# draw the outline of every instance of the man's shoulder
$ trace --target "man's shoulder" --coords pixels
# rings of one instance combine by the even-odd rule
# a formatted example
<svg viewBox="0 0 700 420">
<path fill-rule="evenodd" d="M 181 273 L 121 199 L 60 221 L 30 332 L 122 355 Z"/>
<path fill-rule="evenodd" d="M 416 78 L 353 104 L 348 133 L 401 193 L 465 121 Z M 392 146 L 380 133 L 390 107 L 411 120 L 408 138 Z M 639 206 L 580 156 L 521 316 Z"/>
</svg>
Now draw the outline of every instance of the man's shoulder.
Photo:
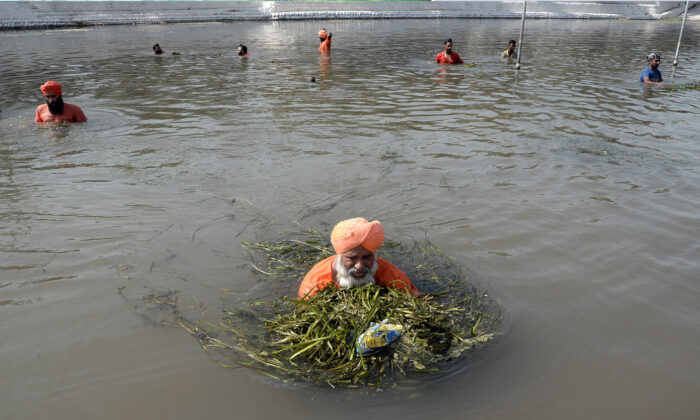
<svg viewBox="0 0 700 420">
<path fill-rule="evenodd" d="M 76 105 L 65 103 L 64 108 L 63 114 L 73 122 L 86 122 L 87 118 L 83 112 L 81 108 Z"/>
<path fill-rule="evenodd" d="M 659 69 L 653 69 L 649 67 L 646 67 L 642 72 L 640 77 L 640 81 L 644 82 L 644 78 L 649 77 L 650 81 L 661 81 L 662 78 L 661 73 Z"/>
<path fill-rule="evenodd" d="M 377 262 L 381 265 L 382 264 L 391 266 L 395 266 L 392 263 L 385 259 L 380 257 L 376 257 Z"/>
<path fill-rule="evenodd" d="M 42 104 L 37 106 L 35 113 L 35 121 L 38 122 L 42 122 L 43 124 L 45 115 L 46 114 L 48 113 L 48 105 L 46 104 Z"/>
<path fill-rule="evenodd" d="M 321 274 L 321 272 L 328 271 L 332 272 L 332 264 L 336 255 L 331 256 L 326 258 L 320 261 L 313 266 L 309 271 L 305 277 Z"/>
<path fill-rule="evenodd" d="M 66 113 L 66 111 L 77 112 L 82 112 L 82 109 L 78 106 L 73 104 L 67 103 L 64 102 L 64 113 Z"/>
<path fill-rule="evenodd" d="M 332 267 L 335 256 L 335 254 L 315 264 L 304 277 L 298 291 L 298 295 L 302 300 L 314 295 L 333 281 L 333 269 Z"/>
<path fill-rule="evenodd" d="M 377 257 L 378 270 L 378 274 L 380 270 L 382 271 L 386 270 L 389 271 L 393 271 L 398 270 L 399 272 L 403 272 L 402 270 L 392 263 L 380 257 Z"/>
</svg>

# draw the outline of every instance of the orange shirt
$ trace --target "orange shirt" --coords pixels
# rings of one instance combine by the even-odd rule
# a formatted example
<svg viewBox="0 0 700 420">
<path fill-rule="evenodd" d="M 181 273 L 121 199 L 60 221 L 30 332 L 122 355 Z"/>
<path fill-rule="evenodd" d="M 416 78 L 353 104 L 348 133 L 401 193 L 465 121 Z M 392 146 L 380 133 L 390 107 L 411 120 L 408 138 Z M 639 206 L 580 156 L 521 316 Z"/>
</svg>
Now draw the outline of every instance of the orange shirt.
<svg viewBox="0 0 700 420">
<path fill-rule="evenodd" d="M 50 122 L 62 123 L 63 122 L 86 122 L 87 118 L 79 107 L 68 103 L 64 103 L 63 111 L 62 114 L 55 115 L 50 113 L 47 104 L 38 105 L 36 112 L 35 121 L 43 123 Z"/>
<path fill-rule="evenodd" d="M 298 293 L 299 298 L 303 299 L 314 296 L 322 289 L 331 285 L 335 285 L 333 278 L 333 262 L 338 255 L 334 255 L 323 260 L 315 265 L 305 276 L 300 286 Z M 397 289 L 406 290 L 413 296 L 418 296 L 420 293 L 404 272 L 389 262 L 381 258 L 376 258 L 378 266 L 375 276 L 375 284 L 385 287 L 389 287 Z"/>
<path fill-rule="evenodd" d="M 443 52 L 438 53 L 436 57 L 436 62 L 440 64 L 462 64 L 463 62 L 458 54 L 452 51 L 448 57 L 444 50 Z"/>
<path fill-rule="evenodd" d="M 331 47 L 331 38 L 329 37 L 328 36 L 325 40 L 320 43 L 319 50 L 321 52 L 329 52 Z"/>
</svg>

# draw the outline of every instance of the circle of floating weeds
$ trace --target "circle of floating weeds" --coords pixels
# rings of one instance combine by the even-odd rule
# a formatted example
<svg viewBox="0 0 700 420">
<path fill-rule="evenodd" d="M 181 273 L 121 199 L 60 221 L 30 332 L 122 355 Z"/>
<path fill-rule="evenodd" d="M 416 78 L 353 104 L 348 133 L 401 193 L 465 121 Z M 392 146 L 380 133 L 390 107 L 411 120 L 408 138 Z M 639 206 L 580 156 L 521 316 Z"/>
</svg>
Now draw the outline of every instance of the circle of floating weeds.
<svg viewBox="0 0 700 420">
<path fill-rule="evenodd" d="M 346 290 L 328 287 L 309 300 L 288 299 L 284 297 L 267 300 L 249 300 L 233 308 L 226 309 L 226 316 L 218 325 L 208 324 L 198 327 L 196 336 L 207 351 L 217 350 L 222 366 L 246 366 L 278 380 L 312 382 L 333 387 L 372 387 L 395 386 L 418 375 L 442 371 L 466 352 L 478 347 L 493 338 L 499 318 L 490 299 L 474 285 L 467 284 L 463 268 L 428 242 L 416 242 L 410 250 L 395 242 L 387 241 L 380 252 L 380 256 L 396 260 L 425 295 L 415 298 L 399 290 L 369 285 Z M 300 238 L 276 242 L 243 243 L 254 258 L 253 269 L 263 275 L 266 281 L 297 285 L 306 272 L 317 262 L 326 257 L 335 254 L 326 239 L 312 229 L 305 229 Z M 355 350 L 356 338 L 373 323 L 384 319 L 403 326 L 404 332 L 400 340 L 377 354 L 361 357 Z"/>
</svg>

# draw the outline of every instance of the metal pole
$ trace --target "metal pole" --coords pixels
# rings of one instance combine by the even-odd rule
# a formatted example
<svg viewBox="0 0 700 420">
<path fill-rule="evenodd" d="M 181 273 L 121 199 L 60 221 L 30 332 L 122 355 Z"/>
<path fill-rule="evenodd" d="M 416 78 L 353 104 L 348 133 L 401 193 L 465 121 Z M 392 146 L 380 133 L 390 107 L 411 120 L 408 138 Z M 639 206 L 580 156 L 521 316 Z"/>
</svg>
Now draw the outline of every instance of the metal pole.
<svg viewBox="0 0 700 420">
<path fill-rule="evenodd" d="M 678 58 L 680 46 L 681 44 L 681 40 L 687 15 L 689 0 L 686 0 L 685 9 L 684 13 L 680 32 L 677 47 L 674 58 L 673 63 L 672 63 L 674 67 L 677 66 L 678 62 L 677 58 Z"/>
<path fill-rule="evenodd" d="M 524 5 L 522 15 L 521 24 L 520 37 L 519 35 L 518 47 L 517 60 L 515 68 L 516 70 L 520 69 L 521 54 L 522 48 L 522 42 L 524 33 L 525 19 L 526 13 L 527 1 L 524 1 Z"/>
</svg>

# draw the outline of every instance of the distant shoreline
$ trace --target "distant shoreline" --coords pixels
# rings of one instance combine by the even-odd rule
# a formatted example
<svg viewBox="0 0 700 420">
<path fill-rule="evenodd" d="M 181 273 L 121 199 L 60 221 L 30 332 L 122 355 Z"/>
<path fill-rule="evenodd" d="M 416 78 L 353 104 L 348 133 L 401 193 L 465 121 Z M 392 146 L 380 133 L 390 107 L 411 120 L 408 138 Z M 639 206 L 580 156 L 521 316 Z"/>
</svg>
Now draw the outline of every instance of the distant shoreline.
<svg viewBox="0 0 700 420">
<path fill-rule="evenodd" d="M 424 1 L 298 2 L 202 1 L 27 1 L 0 1 L 0 31 L 115 25 L 247 21 L 314 20 L 349 19 L 440 19 L 521 18 L 522 2 L 458 1 Z M 636 3 L 624 2 L 528 2 L 527 17 L 543 19 L 619 19 L 652 20 L 680 18 L 683 14 L 685 1 L 651 2 Z M 690 2 L 688 21 L 700 21 L 700 2 Z"/>
</svg>

